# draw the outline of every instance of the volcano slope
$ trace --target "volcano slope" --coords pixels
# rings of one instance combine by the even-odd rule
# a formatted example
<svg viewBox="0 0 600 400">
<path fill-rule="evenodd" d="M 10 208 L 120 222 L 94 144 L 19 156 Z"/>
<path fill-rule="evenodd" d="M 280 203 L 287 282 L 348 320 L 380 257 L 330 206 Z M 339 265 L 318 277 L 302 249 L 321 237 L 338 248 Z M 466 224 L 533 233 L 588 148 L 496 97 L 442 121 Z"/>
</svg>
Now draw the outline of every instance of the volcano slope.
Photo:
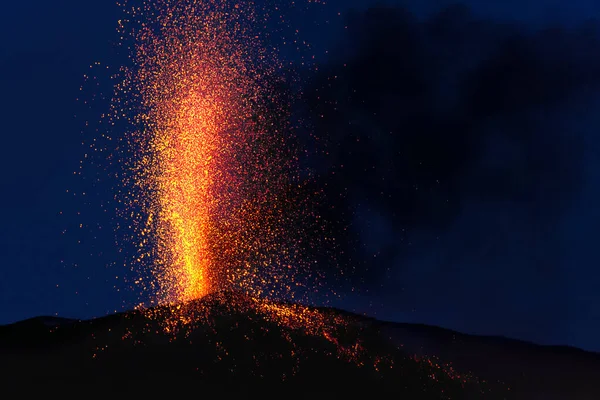
<svg viewBox="0 0 600 400">
<path fill-rule="evenodd" d="M 385 323 L 332 309 L 310 307 L 255 299 L 234 292 L 219 292 L 187 304 L 128 312 L 86 321 L 51 318 L 38 318 L 0 327 L 0 380 L 5 382 L 4 389 L 19 385 L 19 389 L 41 393 L 83 390 L 90 395 L 162 395 L 188 392 L 202 394 L 258 393 L 298 398 L 326 398 L 400 395 L 404 399 L 494 399 L 523 398 L 493 377 L 497 371 L 485 370 L 488 382 L 455 370 L 420 354 L 412 356 L 413 348 L 399 346 L 397 340 L 403 339 L 414 342 L 419 335 L 430 341 L 435 337 L 445 337 L 449 331 L 431 330 L 424 333 L 414 326 Z M 461 358 L 464 371 L 475 362 Z M 488 358 L 486 365 L 495 363 Z"/>
</svg>

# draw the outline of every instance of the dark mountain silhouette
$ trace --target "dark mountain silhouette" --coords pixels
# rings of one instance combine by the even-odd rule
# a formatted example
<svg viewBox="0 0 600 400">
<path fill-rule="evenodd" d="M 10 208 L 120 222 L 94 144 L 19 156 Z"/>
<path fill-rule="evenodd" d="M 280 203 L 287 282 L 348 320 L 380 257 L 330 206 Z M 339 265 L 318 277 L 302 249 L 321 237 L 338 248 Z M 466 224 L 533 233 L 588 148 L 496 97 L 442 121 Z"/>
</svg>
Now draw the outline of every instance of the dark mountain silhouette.
<svg viewBox="0 0 600 400">
<path fill-rule="evenodd" d="M 443 363 L 450 363 L 459 371 L 470 371 L 482 379 L 503 381 L 509 385 L 516 398 L 533 400 L 538 399 L 600 399 L 600 354 L 566 346 L 544 346 L 518 340 L 501 337 L 469 335 L 446 329 L 419 324 L 381 323 L 379 327 L 382 333 L 393 339 L 395 343 L 401 344 L 408 353 L 434 355 Z"/>
<path fill-rule="evenodd" d="M 400 395 L 407 399 L 459 399 L 560 398 L 585 399 L 600 398 L 595 382 L 600 382 L 600 356 L 569 348 L 540 346 L 502 338 L 469 336 L 443 329 L 421 325 L 388 323 L 334 309 L 309 307 L 253 299 L 234 292 L 220 292 L 188 304 L 128 312 L 85 321 L 48 317 L 40 317 L 0 327 L 0 375 L 5 383 L 22 385 L 20 390 L 32 390 L 39 393 L 81 391 L 95 396 L 107 392 L 122 395 L 172 395 L 180 391 L 199 395 L 242 393 L 282 394 L 288 397 L 326 398 Z M 274 318 L 269 310 L 276 310 L 281 319 Z M 24 388 L 21 382 L 33 382 Z M 451 362 L 455 368 L 444 366 Z"/>
</svg>

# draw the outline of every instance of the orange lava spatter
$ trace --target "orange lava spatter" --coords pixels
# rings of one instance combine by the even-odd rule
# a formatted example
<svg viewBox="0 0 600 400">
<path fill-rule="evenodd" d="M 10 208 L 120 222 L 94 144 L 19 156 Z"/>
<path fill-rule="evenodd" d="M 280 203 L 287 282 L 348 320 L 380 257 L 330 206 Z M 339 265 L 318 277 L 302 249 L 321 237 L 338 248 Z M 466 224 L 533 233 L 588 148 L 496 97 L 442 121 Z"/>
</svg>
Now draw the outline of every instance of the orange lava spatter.
<svg viewBox="0 0 600 400">
<path fill-rule="evenodd" d="M 294 159 L 285 140 L 285 102 L 280 99 L 276 89 L 277 72 L 281 67 L 273 50 L 267 50 L 264 33 L 253 29 L 266 15 L 259 18 L 252 2 L 159 0 L 143 2 L 143 6 L 126 8 L 128 20 L 119 21 L 123 36 L 130 35 L 133 40 L 131 51 L 132 66 L 123 70 L 124 80 L 117 85 L 118 106 L 134 114 L 134 128 L 127 141 L 135 150 L 126 185 L 133 187 L 128 200 L 135 223 L 139 253 L 136 260 L 136 268 L 143 266 L 151 272 L 150 276 L 142 276 L 136 281 L 151 298 L 150 304 L 189 302 L 217 290 L 236 288 L 252 295 L 278 295 L 294 287 L 294 239 L 287 231 L 292 217 L 284 211 L 291 207 L 285 193 L 295 176 Z"/>
</svg>

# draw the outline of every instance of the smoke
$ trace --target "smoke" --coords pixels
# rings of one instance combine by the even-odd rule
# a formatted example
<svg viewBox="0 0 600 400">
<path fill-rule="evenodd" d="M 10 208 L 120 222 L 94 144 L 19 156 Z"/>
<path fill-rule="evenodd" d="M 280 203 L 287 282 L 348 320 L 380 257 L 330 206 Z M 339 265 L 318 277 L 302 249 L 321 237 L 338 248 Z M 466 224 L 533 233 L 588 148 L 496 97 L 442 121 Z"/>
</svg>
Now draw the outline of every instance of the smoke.
<svg viewBox="0 0 600 400">
<path fill-rule="evenodd" d="M 352 278 L 352 286 L 388 304 L 386 318 L 408 318 L 406 312 L 418 308 L 423 316 L 433 312 L 437 323 L 453 324 L 458 328 L 497 333 L 504 323 L 503 334 L 531 338 L 535 331 L 546 330 L 554 337 L 565 337 L 560 327 L 569 311 L 563 301 L 568 289 L 565 285 L 564 248 L 559 229 L 584 186 L 585 132 L 591 129 L 581 111 L 591 101 L 600 81 L 600 50 L 596 25 L 591 23 L 573 28 L 549 27 L 538 29 L 476 18 L 465 6 L 451 6 L 422 21 L 403 8 L 380 7 L 349 14 L 342 42 L 304 90 L 312 136 L 306 161 L 317 177 L 314 186 L 321 189 L 319 211 L 336 243 L 336 267 Z"/>
</svg>

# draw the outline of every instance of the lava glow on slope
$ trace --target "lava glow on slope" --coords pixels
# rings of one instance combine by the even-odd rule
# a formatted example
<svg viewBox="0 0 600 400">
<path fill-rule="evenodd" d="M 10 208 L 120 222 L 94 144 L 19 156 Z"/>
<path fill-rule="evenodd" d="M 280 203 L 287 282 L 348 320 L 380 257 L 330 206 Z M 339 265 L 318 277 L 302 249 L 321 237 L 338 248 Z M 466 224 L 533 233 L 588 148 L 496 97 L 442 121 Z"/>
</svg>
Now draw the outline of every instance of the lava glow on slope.
<svg viewBox="0 0 600 400">
<path fill-rule="evenodd" d="M 262 45 L 266 34 L 253 31 L 260 22 L 252 3 L 232 4 L 226 1 L 187 1 L 162 0 L 143 2 L 143 6 L 126 8 L 130 19 L 119 21 L 122 35 L 133 38 L 132 55 L 133 67 L 123 70 L 125 79 L 116 86 L 116 106 L 124 114 L 133 114 L 135 130 L 128 136 L 128 145 L 136 149 L 125 186 L 131 187 L 128 202 L 135 222 L 139 254 L 135 263 L 151 270 L 151 277 L 141 277 L 137 282 L 151 297 L 154 304 L 189 302 L 221 289 L 238 289 L 255 296 L 278 295 L 295 287 L 293 254 L 294 240 L 288 232 L 292 216 L 284 211 L 292 206 L 285 193 L 295 176 L 293 151 L 285 143 L 285 105 L 275 88 L 276 72 L 281 68 L 273 52 Z"/>
</svg>

